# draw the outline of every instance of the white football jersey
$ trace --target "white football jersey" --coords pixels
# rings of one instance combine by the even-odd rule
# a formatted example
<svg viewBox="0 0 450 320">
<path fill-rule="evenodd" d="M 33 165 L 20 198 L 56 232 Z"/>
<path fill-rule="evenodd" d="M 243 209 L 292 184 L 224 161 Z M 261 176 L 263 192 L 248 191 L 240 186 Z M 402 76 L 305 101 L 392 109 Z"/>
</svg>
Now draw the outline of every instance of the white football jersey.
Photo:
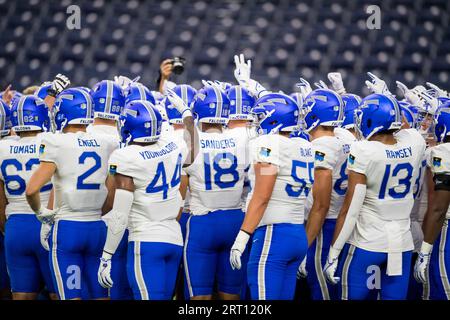
<svg viewBox="0 0 450 320">
<path fill-rule="evenodd" d="M 184 130 L 180 129 L 176 130 L 172 129 L 173 134 L 172 134 L 175 139 L 179 142 L 179 144 L 183 149 L 186 154 L 188 154 L 188 147 L 184 139 Z M 183 212 L 189 212 L 190 210 L 190 195 L 189 186 L 186 192 L 184 205 Z M 187 174 L 184 167 L 183 169 L 182 167 L 182 171 L 181 176 L 186 176 Z"/>
<path fill-rule="evenodd" d="M 271 197 L 260 224 L 260 226 L 278 223 L 304 224 L 304 205 L 307 197 L 312 187 L 313 180 L 314 160 L 311 143 L 303 139 L 291 139 L 278 134 L 258 136 L 252 143 L 251 148 L 252 164 L 259 162 L 272 164 L 278 167 L 278 173 Z M 249 171 L 249 177 L 252 188 L 247 200 L 247 208 L 251 200 L 253 194 L 255 183 L 255 176 L 253 164 Z"/>
<path fill-rule="evenodd" d="M 354 142 L 357 141 L 356 137 L 348 130 L 343 128 L 337 127 L 334 130 L 334 132 L 335 136 L 341 139 L 341 140 Z"/>
<path fill-rule="evenodd" d="M 129 241 L 164 242 L 179 245 L 183 245 L 180 225 L 176 220 L 179 210 L 182 205 L 182 200 L 179 190 L 182 168 L 186 158 L 186 148 L 175 139 L 160 139 L 156 144 L 145 146 L 131 145 L 115 151 L 111 156 L 109 163 L 109 170 L 110 174 L 118 173 L 133 178 L 135 187 L 134 198 L 130 213 L 128 226 L 129 234 Z"/>
<path fill-rule="evenodd" d="M 55 203 L 54 207 L 59 209 L 57 219 L 81 221 L 95 221 L 100 219 L 102 214 L 101 209 L 108 193 L 105 184 L 108 171 L 108 160 L 111 154 L 118 146 L 117 142 L 103 134 L 92 134 L 80 131 L 75 133 L 60 133 L 43 136 L 40 148 L 40 160 L 42 161 L 55 163 L 57 168 L 52 180 L 55 192 Z"/>
<path fill-rule="evenodd" d="M 315 168 L 322 168 L 332 170 L 332 190 L 329 210 L 326 219 L 336 219 L 342 206 L 347 188 L 348 184 L 347 165 L 347 158 L 351 145 L 354 141 L 347 138 L 335 136 L 323 136 L 312 141 L 314 156 Z M 312 203 L 312 192 L 308 201 Z"/>
<path fill-rule="evenodd" d="M 379 252 L 399 252 L 413 250 L 414 246 L 410 229 L 410 216 L 414 201 L 413 195 L 416 172 L 420 168 L 425 148 L 425 142 L 419 133 L 414 129 L 406 129 L 398 132 L 396 136 L 397 143 L 393 145 L 388 145 L 375 141 L 359 141 L 352 144 L 348 162 L 348 169 L 366 176 L 367 189 L 363 205 L 354 230 L 349 240 L 350 243 L 365 250 Z"/>
<path fill-rule="evenodd" d="M 252 134 L 254 131 L 247 127 L 238 127 L 231 129 L 227 129 L 227 132 L 230 132 L 230 134 L 233 134 L 239 137 L 240 136 L 247 136 L 248 140 L 248 142 L 247 146 L 251 145 L 252 141 L 258 136 Z M 245 171 L 243 190 L 241 197 L 241 207 L 244 212 L 246 210 L 246 206 L 247 198 L 251 188 L 250 187 L 250 182 L 248 176 L 248 171 L 250 168 L 250 163 L 249 165 Z M 249 160 L 250 158 L 250 154 L 248 154 Z"/>
<path fill-rule="evenodd" d="M 450 175 L 450 143 L 445 143 L 432 147 L 430 151 L 430 155 L 428 159 L 428 164 L 434 176 L 435 175 Z M 450 207 L 449 207 L 446 214 L 446 219 L 450 219 Z"/>
<path fill-rule="evenodd" d="M 418 222 L 422 223 L 427 209 L 428 203 L 428 189 L 427 184 L 425 180 L 425 176 L 427 168 L 427 160 L 430 156 L 431 148 L 427 148 L 424 153 L 421 164 L 418 171 L 415 177 L 414 192 L 414 204 L 413 208 L 411 212 L 411 219 Z"/>
<path fill-rule="evenodd" d="M 119 131 L 118 131 L 117 127 L 106 125 L 94 125 L 92 124 L 87 127 L 86 132 L 92 134 L 100 134 L 109 135 L 115 137 L 117 141 L 120 141 Z"/>
<path fill-rule="evenodd" d="M 4 184 L 5 194 L 8 201 L 5 212 L 7 217 L 12 214 L 34 214 L 27 202 L 25 193 L 26 187 L 32 175 L 39 165 L 39 148 L 41 144 L 41 133 L 36 136 L 31 137 L 4 139 L 0 140 L 0 178 Z M 53 188 L 50 182 L 41 189 L 41 203 L 46 206 L 49 200 L 50 190 Z"/>
<path fill-rule="evenodd" d="M 211 211 L 222 210 L 237 209 L 241 209 L 241 201 L 245 172 L 249 162 L 247 152 L 248 137 L 230 131 L 225 131 L 221 133 L 213 133 L 199 132 L 199 137 L 200 149 L 193 164 L 184 169 L 189 176 L 190 200 L 190 209 L 192 214 L 197 215 L 204 215 Z"/>
</svg>

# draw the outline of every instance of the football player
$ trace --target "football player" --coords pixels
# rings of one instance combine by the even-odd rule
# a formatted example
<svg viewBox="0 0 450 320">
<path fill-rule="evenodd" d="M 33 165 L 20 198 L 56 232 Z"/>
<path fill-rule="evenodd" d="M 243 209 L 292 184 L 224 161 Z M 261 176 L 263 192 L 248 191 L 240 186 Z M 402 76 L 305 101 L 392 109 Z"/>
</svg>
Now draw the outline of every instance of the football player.
<svg viewBox="0 0 450 320">
<path fill-rule="evenodd" d="M 55 106 L 56 110 L 55 121 L 60 133 L 44 136 L 40 148 L 40 165 L 32 176 L 26 190 L 28 203 L 40 220 L 49 223 L 54 222 L 49 236 L 50 254 L 50 264 L 55 288 L 61 300 L 82 299 L 82 283 L 88 286 L 89 297 L 93 299 L 108 299 L 108 290 L 101 287 L 97 280 L 96 273 L 106 237 L 106 224 L 101 220 L 102 210 L 107 194 L 105 183 L 107 175 L 107 162 L 111 153 L 118 147 L 117 142 L 104 135 L 97 135 L 86 133 L 87 126 L 93 122 L 94 110 L 92 98 L 85 90 L 75 88 L 66 90 L 59 94 Z M 54 210 L 46 210 L 40 200 L 40 189 L 52 179 L 55 191 Z"/>
<path fill-rule="evenodd" d="M 4 237 L 6 217 L 4 214 L 0 214 L 0 299 L 11 299 L 10 281 L 6 265 L 5 249 L 4 244 Z M 3 140 L 14 139 L 18 136 L 11 136 L 11 114 L 10 109 L 4 101 L 0 99 L 0 141 Z M 0 201 L 5 201 L 5 204 L 0 208 L 4 209 L 6 202 L 4 196 Z"/>
<path fill-rule="evenodd" d="M 252 111 L 263 134 L 252 142 L 252 164 L 249 173 L 252 189 L 248 199 L 246 216 L 231 250 L 230 259 L 231 266 L 235 269 L 243 268 L 241 260 L 249 239 L 253 238 L 248 267 L 248 280 L 252 300 L 292 300 L 294 296 L 297 270 L 306 253 L 308 244 L 303 224 L 304 203 L 313 183 L 313 169 L 314 163 L 311 143 L 303 139 L 289 139 L 290 133 L 298 129 L 300 111 L 294 100 L 284 94 L 272 93 L 259 99 Z"/>
<path fill-rule="evenodd" d="M 49 291 L 52 299 L 56 298 L 48 262 L 49 255 L 47 249 L 40 243 L 41 227 L 45 228 L 37 218 L 29 207 L 25 195 L 25 190 L 31 176 L 39 164 L 39 149 L 41 137 L 39 133 L 48 131 L 50 127 L 49 112 L 43 100 L 38 97 L 25 95 L 13 104 L 11 112 L 12 127 L 19 139 L 7 139 L 1 141 L 0 153 L 1 183 L 0 192 L 1 210 L 0 215 L 6 215 L 5 236 L 5 244 L 6 260 L 11 281 L 11 287 L 14 300 L 32 300 L 36 299 L 44 283 Z M 47 205 L 52 186 L 50 182 L 41 189 L 41 201 Z"/>
<path fill-rule="evenodd" d="M 428 164 L 433 174 L 434 184 L 434 192 L 431 207 L 427 212 L 423 223 L 424 237 L 418 257 L 416 261 L 415 272 L 415 276 L 417 280 L 430 286 L 430 294 L 429 298 L 433 300 L 450 300 L 450 287 L 448 275 L 450 268 L 450 263 L 448 250 L 449 246 L 448 228 L 448 220 L 450 217 L 449 205 L 450 201 L 450 178 L 449 180 L 450 167 L 448 157 L 450 153 L 449 143 L 450 121 L 450 104 L 448 102 L 441 106 L 437 113 L 435 129 L 436 140 L 439 144 L 431 149 Z M 433 251 L 433 245 L 438 246 Z"/>
<path fill-rule="evenodd" d="M 128 146 L 113 153 L 110 160 L 110 172 L 114 177 L 116 187 L 113 208 L 105 217 L 108 222 L 108 234 L 98 274 L 100 283 L 105 287 L 115 286 L 108 273 L 114 266 L 111 259 L 127 225 L 130 229 L 127 269 L 135 300 L 171 300 L 174 291 L 177 273 L 182 254 L 183 243 L 180 226 L 176 219 L 178 215 L 181 201 L 179 190 L 182 167 L 186 162 L 187 154 L 185 144 L 189 144 L 192 155 L 189 159 L 189 164 L 195 156 L 194 139 L 190 138 L 197 135 L 191 112 L 186 103 L 174 92 L 169 90 L 168 98 L 181 115 L 187 133 L 185 142 L 181 144 L 180 139 L 161 135 L 162 118 L 157 109 L 147 101 L 135 101 L 127 105 L 122 118 L 122 132 L 123 140 L 128 142 Z"/>
<path fill-rule="evenodd" d="M 200 150 L 193 164 L 189 165 L 185 170 L 189 177 L 190 203 L 191 216 L 187 223 L 186 239 L 184 250 L 184 265 L 190 298 L 208 300 L 212 298 L 213 288 L 216 280 L 220 299 L 238 299 L 240 294 L 243 276 L 243 270 L 232 270 L 229 261 L 230 250 L 244 218 L 244 214 L 241 209 L 241 199 L 245 170 L 248 166 L 245 155 L 240 154 L 247 142 L 247 137 L 239 137 L 223 130 L 223 125 L 227 123 L 230 109 L 229 100 L 223 91 L 216 85 L 208 85 L 199 91 L 194 99 L 193 112 L 199 124 Z"/>
<path fill-rule="evenodd" d="M 93 101 L 94 113 L 94 121 L 92 125 L 87 128 L 87 132 L 93 134 L 102 134 L 107 136 L 113 142 L 120 146 L 121 140 L 119 133 L 119 118 L 125 106 L 126 102 L 130 102 L 136 99 L 145 98 L 145 88 L 132 81 L 128 83 L 127 97 L 126 98 L 120 85 L 116 82 L 108 80 L 103 80 L 95 85 L 90 92 Z M 116 284 L 110 291 L 110 296 L 112 300 L 130 300 L 134 297 L 126 275 L 127 243 L 128 232 L 125 232 L 124 236 L 114 256 L 114 263 L 115 267 L 111 277 Z M 113 188 L 107 185 L 108 189 Z"/>
<path fill-rule="evenodd" d="M 312 300 L 328 300 L 336 298 L 336 288 L 327 284 L 322 268 L 325 264 L 333 233 L 338 213 L 342 205 L 347 188 L 347 175 L 346 170 L 348 153 L 352 142 L 335 134 L 335 129 L 342 123 L 344 104 L 340 96 L 334 91 L 327 89 L 318 89 L 311 92 L 306 99 L 303 107 L 305 128 L 310 137 L 314 152 L 314 183 L 312 191 L 312 206 L 309 213 L 306 228 L 309 246 L 306 264 L 307 279 L 311 292 Z"/>
<path fill-rule="evenodd" d="M 363 98 L 357 118 L 357 128 L 365 141 L 353 142 L 348 159 L 348 188 L 343 205 L 338 217 L 332 243 L 324 270 L 325 275 L 330 282 L 336 284 L 340 279 L 339 293 L 342 300 L 357 300 L 376 299 L 378 295 L 383 300 L 391 299 L 398 300 L 405 299 L 407 295 L 412 251 L 414 247 L 410 229 L 410 214 L 414 203 L 413 192 L 413 178 L 419 169 L 426 143 L 415 129 L 404 129 L 399 131 L 402 125 L 402 115 L 396 100 L 391 95 L 373 94 Z M 338 257 L 345 244 L 344 249 L 338 266 Z"/>
</svg>

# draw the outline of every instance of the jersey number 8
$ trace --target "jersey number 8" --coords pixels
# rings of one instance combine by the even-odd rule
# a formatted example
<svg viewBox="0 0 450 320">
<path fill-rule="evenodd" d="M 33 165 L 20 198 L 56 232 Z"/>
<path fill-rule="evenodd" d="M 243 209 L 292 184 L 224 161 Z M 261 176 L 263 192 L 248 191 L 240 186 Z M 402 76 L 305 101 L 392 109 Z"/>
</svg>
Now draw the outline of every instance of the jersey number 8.
<svg viewBox="0 0 450 320">
<path fill-rule="evenodd" d="M 204 163 L 205 185 L 206 190 L 212 190 L 212 182 L 221 189 L 231 188 L 234 187 L 239 180 L 239 173 L 237 170 L 238 162 L 236 156 L 229 152 L 223 152 L 215 155 L 212 167 L 215 171 L 214 176 L 211 169 L 211 160 L 209 154 L 204 154 Z M 226 160 L 231 164 L 225 168 L 220 165 L 221 160 Z M 223 181 L 223 175 L 231 175 L 232 179 L 227 181 Z"/>
</svg>

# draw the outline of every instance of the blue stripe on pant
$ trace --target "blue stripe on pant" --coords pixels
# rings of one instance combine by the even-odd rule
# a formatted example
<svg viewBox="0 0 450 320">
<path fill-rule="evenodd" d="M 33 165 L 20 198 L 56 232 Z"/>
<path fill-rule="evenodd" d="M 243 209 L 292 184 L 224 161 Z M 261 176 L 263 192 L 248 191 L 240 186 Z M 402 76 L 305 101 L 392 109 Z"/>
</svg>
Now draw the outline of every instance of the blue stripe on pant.
<svg viewBox="0 0 450 320">
<path fill-rule="evenodd" d="M 5 251 L 4 242 L 4 238 L 3 234 L 0 234 L 0 290 L 10 288 L 10 283 L 9 276 L 7 271 L 6 262 Z"/>
<path fill-rule="evenodd" d="M 127 270 L 127 260 L 128 238 L 128 231 L 127 229 L 115 253 L 112 258 L 112 262 L 111 277 L 113 281 L 113 286 L 110 290 L 110 296 L 112 300 L 133 300 L 133 292 L 130 286 L 128 281 Z"/>
<path fill-rule="evenodd" d="M 440 234 L 433 247 L 429 269 L 429 286 L 430 294 L 429 298 L 432 300 L 450 300 L 450 284 L 449 280 L 450 272 L 450 246 L 449 223 L 448 219 L 445 221 Z"/>
<path fill-rule="evenodd" d="M 82 298 L 83 286 L 87 286 L 87 294 L 91 299 L 108 298 L 108 290 L 101 287 L 98 282 L 97 273 L 99 264 L 106 238 L 107 227 L 103 221 L 83 222 L 78 221 L 58 220 L 53 226 L 50 236 L 50 255 L 49 259 L 53 278 L 54 285 L 61 300 L 66 300 L 78 298 Z"/>
<path fill-rule="evenodd" d="M 199 296 L 212 295 L 215 281 L 217 281 L 217 288 L 219 292 L 230 294 L 240 294 L 248 255 L 247 249 L 242 258 L 242 268 L 239 270 L 232 270 L 229 260 L 231 248 L 243 222 L 244 214 L 241 210 L 219 210 L 200 216 L 190 216 L 187 226 L 184 254 L 184 263 L 186 278 L 189 290 L 190 297 Z"/>
<path fill-rule="evenodd" d="M 322 229 L 316 239 L 308 249 L 306 267 L 308 273 L 307 278 L 307 282 L 311 292 L 311 300 L 337 300 L 337 287 L 327 283 L 323 270 L 324 265 L 325 265 L 329 250 L 333 236 L 336 223 L 336 219 L 325 219 Z"/>
<path fill-rule="evenodd" d="M 376 300 L 378 296 L 382 300 L 405 300 L 407 296 L 412 256 L 412 251 L 403 252 L 402 259 L 402 275 L 398 276 L 388 276 L 386 272 L 387 268 L 387 253 L 369 251 L 347 244 L 344 249 L 339 259 L 339 263 L 336 275 L 340 277 L 340 284 L 338 284 L 339 292 L 339 297 L 343 300 Z"/>
<path fill-rule="evenodd" d="M 26 293 L 37 293 L 46 285 L 49 292 L 55 292 L 48 262 L 49 253 L 41 246 L 40 237 L 41 224 L 38 220 L 35 215 L 25 214 L 14 214 L 8 217 L 5 228 L 5 249 L 7 266 L 11 282 L 11 288 L 13 292 Z"/>
<path fill-rule="evenodd" d="M 182 255 L 183 247 L 168 243 L 131 241 L 128 246 L 127 272 L 129 281 L 134 295 L 135 300 L 171 300 L 174 292 L 178 269 Z"/>
<path fill-rule="evenodd" d="M 181 261 L 180 268 L 179 272 L 180 282 L 183 286 L 184 290 L 184 297 L 185 301 L 190 299 L 189 294 L 189 289 L 187 283 L 186 276 L 184 268 L 183 259 Z M 191 216 L 189 212 L 182 212 L 179 222 L 181 229 L 181 230 L 184 242 L 186 239 L 186 229 L 189 218 Z"/>
<path fill-rule="evenodd" d="M 251 293 L 252 300 L 291 300 L 294 298 L 296 282 L 296 274 L 299 266 L 306 254 L 308 245 L 304 226 L 299 224 L 277 224 L 260 227 L 256 230 L 253 236 L 252 247 L 248 264 L 248 280 Z"/>
</svg>

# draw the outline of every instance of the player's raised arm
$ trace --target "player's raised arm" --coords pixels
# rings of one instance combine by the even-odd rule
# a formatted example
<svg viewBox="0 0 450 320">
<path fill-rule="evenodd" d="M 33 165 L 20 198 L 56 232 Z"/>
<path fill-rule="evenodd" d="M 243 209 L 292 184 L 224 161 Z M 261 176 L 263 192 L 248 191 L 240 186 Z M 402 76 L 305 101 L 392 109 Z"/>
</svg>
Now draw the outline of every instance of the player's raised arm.
<svg viewBox="0 0 450 320">
<path fill-rule="evenodd" d="M 177 110 L 181 115 L 183 120 L 185 133 L 184 135 L 184 139 L 188 147 L 188 155 L 186 160 L 185 165 L 189 165 L 193 163 L 198 153 L 199 149 L 199 143 L 198 132 L 196 128 L 193 116 L 191 111 L 185 102 L 171 89 L 166 89 L 167 96 L 171 103 Z"/>
</svg>

